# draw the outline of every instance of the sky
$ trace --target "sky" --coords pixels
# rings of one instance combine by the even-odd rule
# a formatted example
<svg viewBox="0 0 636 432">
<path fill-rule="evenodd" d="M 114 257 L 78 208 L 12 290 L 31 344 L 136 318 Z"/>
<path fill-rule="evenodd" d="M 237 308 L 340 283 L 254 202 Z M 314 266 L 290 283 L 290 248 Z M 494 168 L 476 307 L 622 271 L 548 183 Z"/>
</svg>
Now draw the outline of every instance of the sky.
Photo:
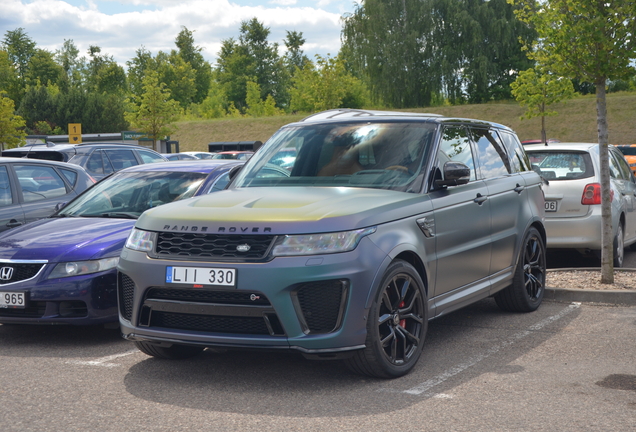
<svg viewBox="0 0 636 432">
<path fill-rule="evenodd" d="M 6 32 L 21 28 L 36 43 L 38 48 L 55 51 L 61 48 L 65 40 L 72 40 L 82 56 L 88 57 L 87 52 L 91 45 L 101 47 L 101 53 L 112 56 L 116 62 L 126 68 L 126 62 L 134 57 L 137 50 L 143 47 L 154 55 L 161 51 L 167 52 L 176 48 L 175 39 L 183 27 L 193 32 L 195 45 L 202 48 L 203 57 L 214 66 L 223 40 L 231 38 L 238 39 L 241 22 L 256 18 L 270 30 L 269 43 L 277 42 L 283 50 L 286 31 L 302 32 L 306 42 L 302 49 L 312 61 L 315 54 L 335 56 L 340 48 L 341 17 L 354 11 L 356 6 L 361 0 L 120 0 L 0 0 L 0 40 L 4 39 Z"/>
</svg>

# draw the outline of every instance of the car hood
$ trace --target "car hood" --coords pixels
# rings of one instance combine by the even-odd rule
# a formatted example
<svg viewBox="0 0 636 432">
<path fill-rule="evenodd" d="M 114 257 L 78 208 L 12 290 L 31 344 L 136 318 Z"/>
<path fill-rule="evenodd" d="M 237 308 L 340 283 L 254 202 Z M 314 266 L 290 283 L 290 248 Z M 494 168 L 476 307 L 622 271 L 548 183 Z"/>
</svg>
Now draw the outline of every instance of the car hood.
<svg viewBox="0 0 636 432">
<path fill-rule="evenodd" d="M 51 218 L 37 221 L 27 225 L 3 232 L 0 236 L 0 259 L 27 260 L 47 260 L 51 262 L 62 262 L 93 259 L 105 257 L 118 256 L 136 220 L 127 219 L 95 218 Z"/>
<path fill-rule="evenodd" d="M 147 211 L 138 219 L 136 227 L 152 231 L 164 231 L 255 234 L 295 234 L 342 231 L 371 226 L 423 213 L 433 209 L 428 195 L 376 189 L 323 187 L 261 187 L 228 190 L 160 206 Z"/>
</svg>

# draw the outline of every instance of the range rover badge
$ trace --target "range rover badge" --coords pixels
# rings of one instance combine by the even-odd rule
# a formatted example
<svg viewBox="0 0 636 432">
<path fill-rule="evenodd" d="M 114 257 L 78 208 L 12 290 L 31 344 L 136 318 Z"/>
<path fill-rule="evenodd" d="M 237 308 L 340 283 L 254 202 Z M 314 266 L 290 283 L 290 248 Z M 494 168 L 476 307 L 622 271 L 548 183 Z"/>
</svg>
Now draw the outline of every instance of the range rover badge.
<svg viewBox="0 0 636 432">
<path fill-rule="evenodd" d="M 239 252 L 248 252 L 251 248 L 251 246 L 247 244 L 241 244 L 236 246 L 236 250 Z"/>
</svg>

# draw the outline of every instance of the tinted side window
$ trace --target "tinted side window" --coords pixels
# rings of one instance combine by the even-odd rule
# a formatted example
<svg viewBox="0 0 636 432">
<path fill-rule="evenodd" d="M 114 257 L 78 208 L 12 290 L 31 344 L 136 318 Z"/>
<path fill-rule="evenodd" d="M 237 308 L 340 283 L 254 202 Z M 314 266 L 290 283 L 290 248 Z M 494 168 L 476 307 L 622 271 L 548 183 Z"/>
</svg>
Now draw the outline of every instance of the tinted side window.
<svg viewBox="0 0 636 432">
<path fill-rule="evenodd" d="M 88 159 L 85 168 L 88 172 L 95 174 L 102 175 L 112 171 L 113 170 L 105 171 L 104 169 L 104 165 L 101 152 L 102 151 L 98 150 L 92 153 Z"/>
<path fill-rule="evenodd" d="M 492 178 L 510 174 L 512 171 L 509 158 L 496 132 L 485 129 L 476 129 L 471 129 L 472 135 L 477 147 L 476 152 L 480 170 L 480 178 Z"/>
<path fill-rule="evenodd" d="M 108 149 L 104 151 L 105 155 L 112 165 L 113 169 L 116 171 L 129 167 L 136 165 L 139 165 L 137 161 L 132 150 L 122 149 Z"/>
<path fill-rule="evenodd" d="M 0 206 L 11 205 L 13 201 L 9 179 L 9 178 L 6 166 L 0 166 Z"/>
<path fill-rule="evenodd" d="M 166 161 L 159 156 L 147 151 L 139 150 L 138 152 L 142 159 L 144 163 L 146 163 L 165 162 Z"/>
<path fill-rule="evenodd" d="M 62 173 L 73 187 L 75 187 L 78 177 L 78 175 L 76 171 L 69 170 L 67 169 L 60 169 Z"/>
<path fill-rule="evenodd" d="M 57 172 L 52 167 L 25 165 L 16 165 L 14 167 L 19 180 L 20 185 L 22 189 L 24 201 L 29 202 L 41 200 L 65 195 L 67 192 L 65 183 Z"/>
<path fill-rule="evenodd" d="M 445 127 L 442 132 L 442 136 L 438 153 L 438 167 L 443 174 L 444 164 L 449 161 L 460 162 L 468 166 L 471 172 L 470 179 L 475 180 L 476 178 L 474 160 L 470 143 L 467 131 L 464 127 Z"/>
<path fill-rule="evenodd" d="M 613 177 L 619 178 L 625 180 L 630 180 L 631 178 L 630 169 L 622 155 L 618 155 L 613 151 L 609 150 L 610 160 L 610 172 Z"/>
<path fill-rule="evenodd" d="M 500 131 L 499 134 L 510 157 L 512 172 L 525 171 L 530 171 L 532 170 L 530 161 L 517 136 L 513 134 L 504 131 Z"/>
</svg>

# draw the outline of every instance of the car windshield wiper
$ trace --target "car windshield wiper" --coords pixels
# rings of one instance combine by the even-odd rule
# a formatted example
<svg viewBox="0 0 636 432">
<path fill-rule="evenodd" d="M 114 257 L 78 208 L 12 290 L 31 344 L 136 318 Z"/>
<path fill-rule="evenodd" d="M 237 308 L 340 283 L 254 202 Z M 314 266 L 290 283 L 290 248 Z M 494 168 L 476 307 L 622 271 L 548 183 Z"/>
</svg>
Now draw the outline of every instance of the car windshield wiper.
<svg viewBox="0 0 636 432">
<path fill-rule="evenodd" d="M 67 214 L 56 214 L 49 217 L 54 218 L 59 218 L 72 217 L 76 217 L 78 216 Z"/>
<path fill-rule="evenodd" d="M 126 212 L 111 212 L 109 213 L 102 213 L 100 216 L 102 217 L 117 218 L 138 219 L 139 215 L 134 213 Z"/>
</svg>

